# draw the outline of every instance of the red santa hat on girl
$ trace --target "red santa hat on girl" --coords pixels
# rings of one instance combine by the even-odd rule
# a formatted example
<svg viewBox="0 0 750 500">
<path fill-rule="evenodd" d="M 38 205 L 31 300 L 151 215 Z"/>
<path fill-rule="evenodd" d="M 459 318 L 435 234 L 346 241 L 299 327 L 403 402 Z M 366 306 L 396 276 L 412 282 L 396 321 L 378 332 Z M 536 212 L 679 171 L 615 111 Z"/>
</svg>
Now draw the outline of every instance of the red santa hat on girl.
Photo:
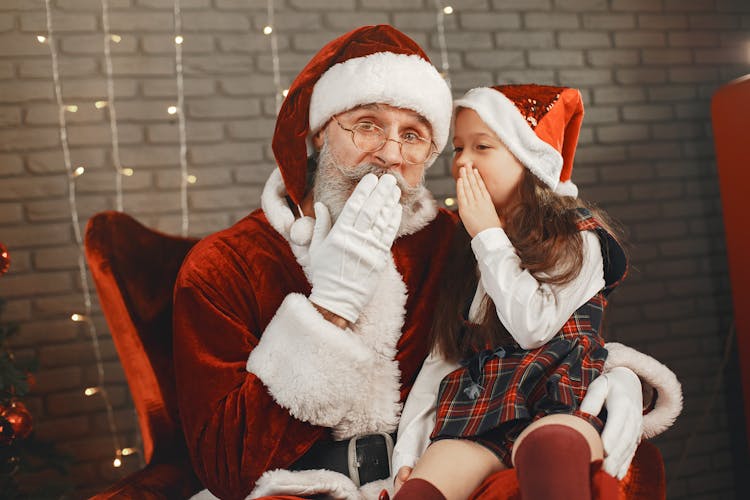
<svg viewBox="0 0 750 500">
<path fill-rule="evenodd" d="M 432 127 L 433 139 L 439 151 L 443 150 L 448 138 L 452 109 L 451 94 L 447 84 L 417 43 L 391 26 L 378 25 L 358 28 L 330 42 L 315 55 L 293 82 L 279 112 L 272 143 L 272 148 L 289 195 L 295 203 L 300 203 L 304 195 L 307 170 L 307 140 L 324 126 L 332 116 L 363 104 L 380 103 L 415 111 L 428 120 Z"/>
<path fill-rule="evenodd" d="M 520 162 L 549 187 L 561 195 L 576 197 L 578 192 L 577 186 L 571 181 L 573 162 L 583 115 L 583 105 L 581 95 L 578 89 L 530 84 L 475 88 L 469 91 L 453 105 L 474 110 L 493 131 Z"/>
</svg>

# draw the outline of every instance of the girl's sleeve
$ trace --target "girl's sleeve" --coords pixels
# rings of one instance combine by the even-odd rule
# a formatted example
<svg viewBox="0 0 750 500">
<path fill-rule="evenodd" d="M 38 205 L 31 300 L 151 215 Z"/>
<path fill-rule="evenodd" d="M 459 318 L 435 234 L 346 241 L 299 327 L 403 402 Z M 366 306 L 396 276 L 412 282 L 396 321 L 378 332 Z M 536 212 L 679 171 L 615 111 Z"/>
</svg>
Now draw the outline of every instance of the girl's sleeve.
<svg viewBox="0 0 750 500">
<path fill-rule="evenodd" d="M 428 446 L 430 441 L 429 437 L 435 425 L 435 410 L 438 390 L 441 380 L 447 375 L 459 367 L 458 363 L 448 362 L 438 354 L 433 352 L 426 359 L 409 394 L 403 410 L 399 425 L 397 439 L 394 449 L 392 460 L 392 473 L 394 478 L 400 468 L 405 466 L 413 467 Z"/>
<path fill-rule="evenodd" d="M 499 319 L 522 348 L 531 349 L 541 346 L 556 334 L 575 311 L 605 286 L 603 262 L 598 237 L 591 231 L 582 231 L 584 256 L 583 266 L 578 276 L 564 285 L 556 285 L 541 283 L 534 278 L 531 273 L 521 267 L 521 262 L 503 228 L 490 228 L 478 233 L 470 243 L 477 259 L 483 287 L 494 302 Z"/>
</svg>

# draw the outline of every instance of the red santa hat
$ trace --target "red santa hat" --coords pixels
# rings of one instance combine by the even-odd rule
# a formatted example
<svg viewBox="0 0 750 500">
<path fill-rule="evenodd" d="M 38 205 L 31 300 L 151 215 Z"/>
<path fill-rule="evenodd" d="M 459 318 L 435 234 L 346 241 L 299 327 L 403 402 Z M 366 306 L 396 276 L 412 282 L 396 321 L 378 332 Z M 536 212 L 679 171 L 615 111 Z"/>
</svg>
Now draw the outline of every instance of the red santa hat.
<svg viewBox="0 0 750 500">
<path fill-rule="evenodd" d="M 433 139 L 439 151 L 443 149 L 448 138 L 452 109 L 451 94 L 447 84 L 417 43 L 391 26 L 377 25 L 358 28 L 330 42 L 315 55 L 293 82 L 279 112 L 272 143 L 272 148 L 289 195 L 298 205 L 304 196 L 307 167 L 307 140 L 329 121 L 332 116 L 363 104 L 380 103 L 415 111 L 428 120 L 432 127 Z"/>
<path fill-rule="evenodd" d="M 583 105 L 581 95 L 578 89 L 530 84 L 474 88 L 453 104 L 457 107 L 473 109 L 495 133 L 519 161 L 548 186 L 561 195 L 577 197 L 578 188 L 571 180 L 574 157 L 583 116 Z"/>
</svg>

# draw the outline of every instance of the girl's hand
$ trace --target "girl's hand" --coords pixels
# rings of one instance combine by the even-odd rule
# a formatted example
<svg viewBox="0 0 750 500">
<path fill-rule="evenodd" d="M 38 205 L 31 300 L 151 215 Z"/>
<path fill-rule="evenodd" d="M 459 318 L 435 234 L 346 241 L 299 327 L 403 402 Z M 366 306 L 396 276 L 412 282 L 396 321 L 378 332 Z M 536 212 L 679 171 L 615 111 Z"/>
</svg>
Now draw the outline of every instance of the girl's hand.
<svg viewBox="0 0 750 500">
<path fill-rule="evenodd" d="M 413 469 L 407 466 L 402 466 L 399 470 L 395 478 L 394 485 L 394 495 L 401 487 L 411 474 Z"/>
<path fill-rule="evenodd" d="M 472 238 L 482 230 L 494 227 L 503 227 L 490 195 L 478 171 L 473 168 L 461 167 L 457 181 L 457 197 L 460 217 L 467 231 Z"/>
</svg>

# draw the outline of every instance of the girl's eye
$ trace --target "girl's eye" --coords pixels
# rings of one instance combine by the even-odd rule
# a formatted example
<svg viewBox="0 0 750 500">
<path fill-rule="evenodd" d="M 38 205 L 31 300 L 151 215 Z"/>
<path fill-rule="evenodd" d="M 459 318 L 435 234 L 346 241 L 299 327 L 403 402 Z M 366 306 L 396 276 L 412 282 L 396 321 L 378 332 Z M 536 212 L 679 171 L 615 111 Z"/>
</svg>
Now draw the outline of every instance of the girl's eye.
<svg viewBox="0 0 750 500">
<path fill-rule="evenodd" d="M 462 152 L 463 148 L 461 147 L 454 147 L 453 150 L 454 155 L 459 153 Z"/>
<path fill-rule="evenodd" d="M 491 147 L 487 145 L 482 144 L 478 144 L 480 145 L 477 145 L 477 149 L 482 150 L 491 149 Z"/>
</svg>

